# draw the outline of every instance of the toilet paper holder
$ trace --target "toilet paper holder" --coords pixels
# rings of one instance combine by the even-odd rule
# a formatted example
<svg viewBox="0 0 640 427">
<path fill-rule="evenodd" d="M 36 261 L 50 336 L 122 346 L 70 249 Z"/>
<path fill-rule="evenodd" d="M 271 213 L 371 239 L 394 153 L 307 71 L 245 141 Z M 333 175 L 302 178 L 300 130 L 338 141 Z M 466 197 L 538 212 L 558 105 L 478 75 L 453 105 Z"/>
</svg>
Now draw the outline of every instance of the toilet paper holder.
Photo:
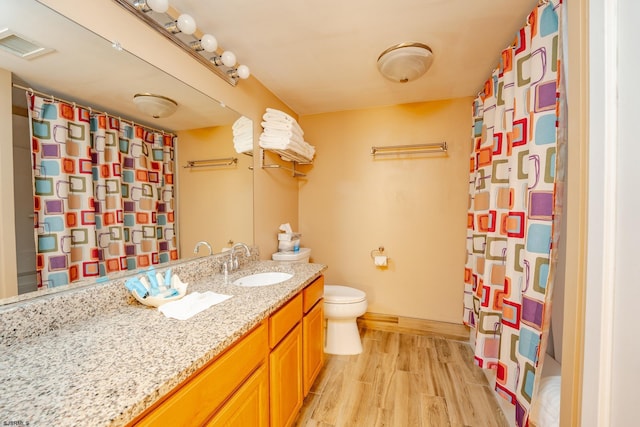
<svg viewBox="0 0 640 427">
<path fill-rule="evenodd" d="M 371 251 L 370 255 L 372 259 L 375 259 L 376 256 L 383 256 L 386 254 L 384 253 L 385 249 L 384 246 L 379 246 L 378 248 Z"/>
<path fill-rule="evenodd" d="M 386 269 L 388 266 L 389 257 L 384 253 L 384 249 L 385 250 L 383 246 L 379 246 L 378 249 L 375 249 L 371 251 L 371 258 L 373 259 L 375 267 Z"/>
</svg>

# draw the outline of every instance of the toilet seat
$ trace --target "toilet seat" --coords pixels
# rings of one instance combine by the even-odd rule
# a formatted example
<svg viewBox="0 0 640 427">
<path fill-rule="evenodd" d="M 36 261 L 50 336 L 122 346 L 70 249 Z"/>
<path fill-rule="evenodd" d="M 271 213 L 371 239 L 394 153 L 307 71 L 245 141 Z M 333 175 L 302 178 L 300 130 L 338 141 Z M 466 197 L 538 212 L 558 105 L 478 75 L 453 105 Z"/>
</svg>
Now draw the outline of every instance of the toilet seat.
<svg viewBox="0 0 640 427">
<path fill-rule="evenodd" d="M 339 304 L 351 304 L 361 302 L 365 300 L 366 296 L 365 292 L 350 287 L 338 285 L 324 285 L 324 298 L 326 303 Z"/>
</svg>

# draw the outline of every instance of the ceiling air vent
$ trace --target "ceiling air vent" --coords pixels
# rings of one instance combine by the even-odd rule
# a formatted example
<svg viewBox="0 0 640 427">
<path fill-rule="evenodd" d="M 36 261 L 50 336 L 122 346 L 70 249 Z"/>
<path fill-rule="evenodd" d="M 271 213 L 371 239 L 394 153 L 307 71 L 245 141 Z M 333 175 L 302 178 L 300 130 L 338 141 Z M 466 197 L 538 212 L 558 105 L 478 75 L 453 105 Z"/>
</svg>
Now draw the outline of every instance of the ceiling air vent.
<svg viewBox="0 0 640 427">
<path fill-rule="evenodd" d="M 0 49 L 4 50 L 21 58 L 30 59 L 40 56 L 53 51 L 53 49 L 44 47 L 33 41 L 9 29 L 0 30 Z"/>
</svg>

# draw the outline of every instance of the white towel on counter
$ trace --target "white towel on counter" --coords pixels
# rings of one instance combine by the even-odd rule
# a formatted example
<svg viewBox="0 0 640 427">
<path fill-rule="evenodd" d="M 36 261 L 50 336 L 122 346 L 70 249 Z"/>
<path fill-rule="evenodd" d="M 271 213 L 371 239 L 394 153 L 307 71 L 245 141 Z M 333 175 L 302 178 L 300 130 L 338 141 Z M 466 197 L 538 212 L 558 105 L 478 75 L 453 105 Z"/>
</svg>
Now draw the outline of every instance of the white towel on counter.
<svg viewBox="0 0 640 427">
<path fill-rule="evenodd" d="M 232 297 L 233 296 L 227 295 L 219 294 L 209 291 L 203 293 L 193 292 L 178 300 L 167 303 L 158 308 L 166 317 L 173 318 L 180 320 L 184 320 L 188 319 L 196 314 L 201 312 L 214 305 L 222 302 Z"/>
</svg>

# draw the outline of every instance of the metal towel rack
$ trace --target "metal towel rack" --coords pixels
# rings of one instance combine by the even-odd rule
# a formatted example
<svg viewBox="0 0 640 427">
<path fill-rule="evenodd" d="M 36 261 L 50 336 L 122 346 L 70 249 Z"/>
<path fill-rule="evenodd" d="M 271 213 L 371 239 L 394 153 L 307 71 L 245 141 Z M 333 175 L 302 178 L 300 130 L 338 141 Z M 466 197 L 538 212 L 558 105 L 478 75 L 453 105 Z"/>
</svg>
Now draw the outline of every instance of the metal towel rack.
<svg viewBox="0 0 640 427">
<path fill-rule="evenodd" d="M 187 164 L 182 168 L 214 167 L 229 166 L 238 163 L 238 158 L 234 157 L 230 157 L 228 158 L 221 158 L 191 161 L 187 161 Z"/>
<path fill-rule="evenodd" d="M 418 144 L 412 145 L 380 146 L 375 146 L 371 147 L 371 156 L 408 154 L 418 154 L 440 152 L 447 152 L 448 149 L 446 141 L 441 143 Z"/>
<path fill-rule="evenodd" d="M 269 150 L 260 148 L 261 158 L 260 157 L 261 164 L 262 169 L 272 168 L 282 169 L 292 173 L 292 177 L 306 177 L 306 174 L 296 169 L 296 164 L 312 164 L 308 160 L 303 157 L 294 157 L 290 151 L 274 150 L 269 149 Z M 270 151 L 280 155 L 287 158 L 292 161 L 292 168 L 278 164 L 269 164 L 265 163 L 265 151 Z"/>
</svg>

